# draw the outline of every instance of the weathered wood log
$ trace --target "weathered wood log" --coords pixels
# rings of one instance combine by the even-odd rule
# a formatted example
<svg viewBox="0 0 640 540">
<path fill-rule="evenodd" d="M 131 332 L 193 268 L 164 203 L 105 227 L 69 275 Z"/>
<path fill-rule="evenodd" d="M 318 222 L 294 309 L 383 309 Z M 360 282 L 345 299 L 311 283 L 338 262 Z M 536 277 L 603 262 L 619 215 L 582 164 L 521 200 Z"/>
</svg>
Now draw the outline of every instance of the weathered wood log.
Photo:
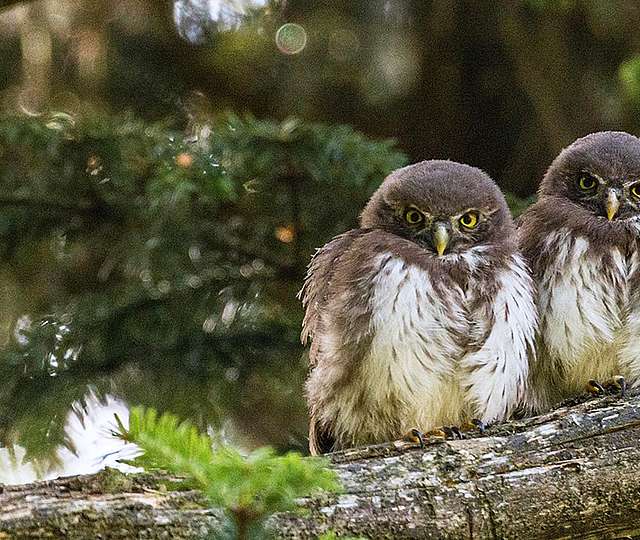
<svg viewBox="0 0 640 540">
<path fill-rule="evenodd" d="M 334 454 L 331 459 L 344 484 L 344 493 L 301 500 L 302 513 L 276 515 L 270 522 L 277 535 L 286 538 L 314 538 L 323 531 L 382 538 L 640 538 L 640 396 L 623 399 L 607 397 L 562 407 L 545 415 L 492 427 L 485 435 L 468 439 L 434 443 L 425 449 L 400 449 L 391 444 L 359 448 Z M 67 478 L 21 486 L 0 487 L 0 538 L 195 538 L 219 526 L 219 513 L 205 508 L 203 498 L 194 491 L 167 491 L 168 477 L 149 475 L 123 476 L 103 473 L 97 475 Z"/>
</svg>

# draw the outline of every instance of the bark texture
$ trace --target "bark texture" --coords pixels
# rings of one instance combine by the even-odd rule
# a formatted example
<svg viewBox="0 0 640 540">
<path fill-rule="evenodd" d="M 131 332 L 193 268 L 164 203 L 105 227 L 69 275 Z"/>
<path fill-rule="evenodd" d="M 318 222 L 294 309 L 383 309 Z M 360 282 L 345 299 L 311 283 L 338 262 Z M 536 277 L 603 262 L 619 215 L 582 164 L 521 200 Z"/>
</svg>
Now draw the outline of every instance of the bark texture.
<svg viewBox="0 0 640 540">
<path fill-rule="evenodd" d="M 301 500 L 302 513 L 275 515 L 270 523 L 278 536 L 288 538 L 313 538 L 326 531 L 377 538 L 640 538 L 640 396 L 619 399 L 609 397 L 568 405 L 545 415 L 496 426 L 483 435 L 463 440 L 437 442 L 424 449 L 402 449 L 390 444 L 355 449 L 334 454 L 331 459 L 344 484 L 344 493 Z M 125 476 L 108 472 L 90 476 L 66 478 L 23 486 L 0 487 L 0 538 L 197 538 L 218 527 L 219 514 L 204 507 L 204 500 L 194 491 L 170 491 L 171 478 L 151 475 Z"/>
</svg>

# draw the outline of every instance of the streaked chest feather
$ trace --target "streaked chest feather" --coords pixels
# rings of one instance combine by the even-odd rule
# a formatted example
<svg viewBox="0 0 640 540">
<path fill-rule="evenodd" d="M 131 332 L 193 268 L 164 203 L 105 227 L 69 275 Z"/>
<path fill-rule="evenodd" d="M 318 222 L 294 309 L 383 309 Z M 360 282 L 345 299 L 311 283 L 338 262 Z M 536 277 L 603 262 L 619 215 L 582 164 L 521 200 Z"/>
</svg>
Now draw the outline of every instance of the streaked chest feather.
<svg viewBox="0 0 640 540">
<path fill-rule="evenodd" d="M 443 277 L 444 282 L 436 289 L 427 273 L 417 267 L 409 265 L 398 259 L 392 259 L 383 265 L 373 281 L 374 293 L 371 303 L 372 321 L 374 332 L 370 355 L 373 360 L 370 364 L 375 364 L 377 359 L 393 359 L 397 366 L 409 365 L 414 369 L 430 372 L 450 373 L 453 369 L 452 359 L 460 356 L 462 349 L 461 337 L 468 330 L 469 324 L 465 307 L 466 295 L 459 285 Z M 402 376 L 402 370 L 398 368 L 398 376 Z"/>
<path fill-rule="evenodd" d="M 444 424 L 458 424 L 474 416 L 490 421 L 503 417 L 518 397 L 521 383 L 526 378 L 527 362 L 525 351 L 533 338 L 535 311 L 529 288 L 523 298 L 521 290 L 528 279 L 523 267 L 513 270 L 504 280 L 498 275 L 499 288 L 489 306 L 474 314 L 470 307 L 483 284 L 471 280 L 464 290 L 446 274 L 434 278 L 420 268 L 386 256 L 373 280 L 374 292 L 371 299 L 371 328 L 373 336 L 369 350 L 349 391 L 341 395 L 336 404 L 342 414 L 335 415 L 337 432 L 365 434 L 372 440 L 383 440 L 413 427 L 425 429 Z M 471 270 L 477 259 L 473 254 L 463 261 Z M 473 339 L 479 339 L 480 347 L 470 346 Z M 386 414 L 394 420 L 387 422 Z"/>
<path fill-rule="evenodd" d="M 420 426 L 430 425 L 463 408 L 463 396 L 455 375 L 459 366 L 457 361 L 463 353 L 463 337 L 468 332 L 470 324 L 465 307 L 465 292 L 451 280 L 436 289 L 430 278 L 423 270 L 395 259 L 388 262 L 374 279 L 375 292 L 371 304 L 374 333 L 368 359 L 362 364 L 363 380 L 371 381 L 370 395 L 373 400 L 383 404 L 389 393 L 393 393 L 407 410 L 409 420 Z M 456 418 L 448 418 L 452 423 Z"/>
<path fill-rule="evenodd" d="M 620 352 L 628 347 L 630 328 L 636 308 L 631 285 L 640 272 L 640 262 L 637 250 L 627 255 L 614 247 L 606 254 L 596 254 L 591 248 L 589 241 L 582 237 L 571 239 L 568 231 L 560 230 L 547 238 L 544 248 L 554 254 L 539 281 L 539 306 L 541 318 L 541 332 L 547 349 L 552 355 L 560 360 L 568 383 L 579 385 L 591 378 L 604 379 L 625 370 L 620 361 Z"/>
</svg>

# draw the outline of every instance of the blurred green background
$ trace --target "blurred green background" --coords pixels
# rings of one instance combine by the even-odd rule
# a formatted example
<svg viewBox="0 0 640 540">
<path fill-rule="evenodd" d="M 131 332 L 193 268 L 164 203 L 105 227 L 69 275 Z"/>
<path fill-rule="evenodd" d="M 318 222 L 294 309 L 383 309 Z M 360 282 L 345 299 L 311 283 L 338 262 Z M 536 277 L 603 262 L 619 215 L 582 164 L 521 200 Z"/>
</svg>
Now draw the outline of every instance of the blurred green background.
<svg viewBox="0 0 640 540">
<path fill-rule="evenodd" d="M 640 4 L 635 1 L 555 0 L 453 1 L 401 0 L 333 1 L 204 0 L 0 1 L 0 310 L 0 441 L 6 445 L 19 441 L 33 455 L 43 455 L 65 440 L 64 423 L 70 409 L 80 410 L 88 390 L 189 417 L 200 426 L 222 428 L 232 440 L 246 447 L 270 444 L 280 448 L 306 449 L 306 414 L 302 391 L 307 362 L 298 338 L 302 311 L 296 296 L 312 251 L 357 222 L 358 211 L 388 172 L 408 162 L 446 157 L 485 169 L 507 193 L 516 214 L 529 201 L 546 167 L 561 148 L 587 132 L 614 128 L 636 133 L 640 123 Z"/>
</svg>

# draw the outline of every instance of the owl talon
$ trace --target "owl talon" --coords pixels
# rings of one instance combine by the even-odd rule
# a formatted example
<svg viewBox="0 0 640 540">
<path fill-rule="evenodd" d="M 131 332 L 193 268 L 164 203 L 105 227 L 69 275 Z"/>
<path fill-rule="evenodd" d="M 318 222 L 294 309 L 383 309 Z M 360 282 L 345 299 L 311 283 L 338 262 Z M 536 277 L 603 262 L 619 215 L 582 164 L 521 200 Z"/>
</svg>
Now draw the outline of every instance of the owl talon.
<svg viewBox="0 0 640 540">
<path fill-rule="evenodd" d="M 442 426 L 441 430 L 445 435 L 444 439 L 449 440 L 454 439 L 455 435 L 451 427 L 447 426 Z"/>
<path fill-rule="evenodd" d="M 608 382 L 605 386 L 606 390 L 614 393 L 618 393 L 620 397 L 624 397 L 626 393 L 627 388 L 627 384 L 625 378 L 619 375 L 612 378 L 612 380 Z"/>
<path fill-rule="evenodd" d="M 623 397 L 625 396 L 627 389 L 627 384 L 625 378 L 620 375 L 614 377 L 610 380 L 603 384 L 593 379 L 589 380 L 586 387 L 588 392 L 594 395 L 599 395 L 616 393 Z"/>
<path fill-rule="evenodd" d="M 413 428 L 406 433 L 398 442 L 403 443 L 409 443 L 413 445 L 419 445 L 422 449 L 428 444 L 429 439 L 444 440 L 460 440 L 465 439 L 464 431 L 478 428 L 482 432 L 484 432 L 484 424 L 479 420 L 472 420 L 462 428 L 455 426 L 441 426 L 427 432 L 423 432 L 418 429 Z"/>
<path fill-rule="evenodd" d="M 410 443 L 419 445 L 421 449 L 425 447 L 426 443 L 426 439 L 424 434 L 419 429 L 413 428 L 403 436 L 401 440 L 405 442 L 409 442 Z"/>
<path fill-rule="evenodd" d="M 593 379 L 590 379 L 587 384 L 586 387 L 587 392 L 593 395 L 601 395 L 605 393 L 605 390 L 601 383 Z"/>
<path fill-rule="evenodd" d="M 439 430 L 435 430 L 436 432 L 440 432 L 444 434 L 444 439 L 447 440 L 463 439 L 464 437 L 459 427 L 457 426 L 442 426 Z"/>
<path fill-rule="evenodd" d="M 450 430 L 445 426 L 441 426 L 443 427 L 436 428 L 428 432 L 427 435 L 436 439 L 443 440 L 450 438 L 452 434 Z"/>
</svg>

